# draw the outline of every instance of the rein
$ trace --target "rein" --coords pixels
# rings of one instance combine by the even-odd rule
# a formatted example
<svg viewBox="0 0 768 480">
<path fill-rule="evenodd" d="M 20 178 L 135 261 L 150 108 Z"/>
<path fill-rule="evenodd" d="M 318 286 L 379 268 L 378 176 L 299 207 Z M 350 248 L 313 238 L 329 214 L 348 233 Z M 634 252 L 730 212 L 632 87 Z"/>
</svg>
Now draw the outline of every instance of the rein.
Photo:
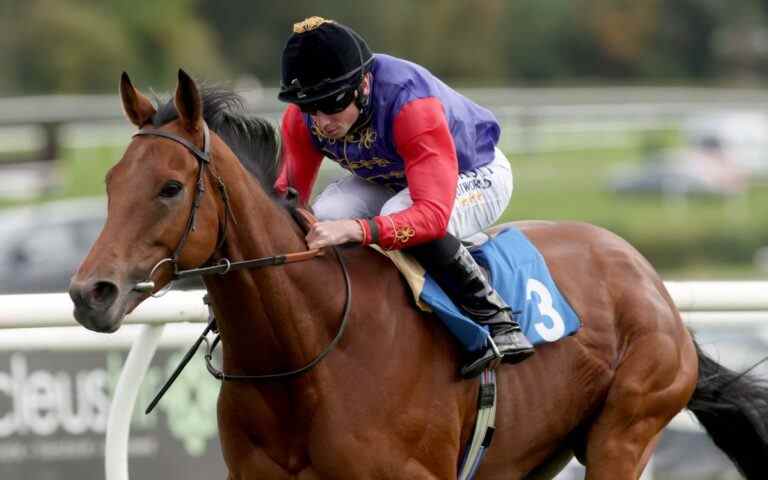
<svg viewBox="0 0 768 480">
<path fill-rule="evenodd" d="M 299 376 L 311 370 L 333 350 L 340 340 L 347 325 L 351 306 L 352 290 L 348 270 L 346 264 L 337 247 L 334 246 L 333 249 L 341 267 L 345 281 L 345 302 L 341 321 L 337 332 L 335 336 L 322 352 L 317 355 L 314 359 L 302 367 L 289 371 L 279 373 L 255 375 L 227 374 L 213 366 L 212 361 L 213 352 L 220 341 L 220 335 L 216 336 L 212 343 L 209 343 L 207 338 L 204 339 L 207 345 L 207 351 L 205 355 L 206 365 L 210 374 L 219 380 L 226 381 L 259 382 L 286 379 Z"/>
<path fill-rule="evenodd" d="M 199 166 L 194 197 L 186 228 L 172 256 L 160 260 L 152 269 L 147 280 L 136 284 L 133 290 L 152 294 L 156 285 L 152 278 L 157 269 L 165 263 L 173 263 L 172 281 L 183 278 L 216 274 L 224 275 L 232 271 L 280 265 L 308 260 L 323 255 L 323 251 L 318 249 L 232 262 L 224 257 L 215 265 L 183 270 L 178 270 L 178 260 L 191 232 L 195 230 L 195 220 L 205 188 L 204 179 L 207 165 L 217 181 L 225 206 L 225 214 L 224 227 L 217 246 L 217 250 L 225 243 L 227 219 L 232 215 L 226 189 L 222 179 L 212 171 L 210 150 L 211 146 L 209 127 L 203 122 L 204 145 L 202 150 L 185 138 L 172 133 L 156 129 L 141 129 L 133 136 L 153 136 L 165 138 L 183 145 L 198 161 Z M 341 267 L 345 283 L 346 297 L 341 320 L 337 333 L 328 345 L 312 360 L 304 366 L 294 370 L 279 373 L 256 375 L 227 374 L 215 368 L 211 362 L 214 348 L 220 343 L 220 335 L 216 336 L 212 343 L 208 341 L 207 334 L 211 331 L 215 331 L 215 318 L 209 304 L 209 322 L 202 334 L 183 358 L 180 363 L 150 404 L 145 413 L 150 413 L 190 360 L 203 341 L 207 344 L 206 363 L 208 371 L 216 378 L 223 381 L 235 381 L 254 382 L 280 380 L 299 376 L 309 371 L 327 356 L 338 343 L 348 323 L 352 294 L 350 277 L 346 264 L 337 247 L 333 246 L 333 250 Z M 300 211 L 300 217 L 307 219 L 309 215 Z"/>
</svg>

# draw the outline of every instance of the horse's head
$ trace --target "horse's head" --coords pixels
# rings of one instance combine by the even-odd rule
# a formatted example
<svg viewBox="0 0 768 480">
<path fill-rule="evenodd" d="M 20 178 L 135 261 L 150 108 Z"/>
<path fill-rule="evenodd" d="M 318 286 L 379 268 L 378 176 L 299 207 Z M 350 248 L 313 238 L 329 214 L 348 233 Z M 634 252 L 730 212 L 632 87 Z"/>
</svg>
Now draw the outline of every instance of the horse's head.
<svg viewBox="0 0 768 480">
<path fill-rule="evenodd" d="M 206 170 L 205 150 L 208 146 L 208 128 L 203 119 L 203 103 L 195 82 L 181 69 L 174 102 L 179 117 L 161 126 L 153 126 L 156 109 L 150 101 L 134 87 L 125 73 L 121 77 L 120 90 L 125 115 L 139 130 L 127 148 L 122 158 L 107 174 L 108 216 L 103 230 L 71 281 L 69 292 L 74 304 L 74 317 L 86 328 L 101 332 L 112 332 L 118 329 L 123 318 L 151 293 L 151 288 L 137 288 L 137 284 L 152 278 L 158 290 L 170 281 L 174 268 L 198 266 L 211 257 L 216 248 L 221 213 L 215 195 L 196 193 L 200 185 L 210 192 L 215 191 Z M 193 207 L 195 200 L 200 202 L 198 208 Z M 194 229 L 190 222 L 194 216 Z"/>
</svg>

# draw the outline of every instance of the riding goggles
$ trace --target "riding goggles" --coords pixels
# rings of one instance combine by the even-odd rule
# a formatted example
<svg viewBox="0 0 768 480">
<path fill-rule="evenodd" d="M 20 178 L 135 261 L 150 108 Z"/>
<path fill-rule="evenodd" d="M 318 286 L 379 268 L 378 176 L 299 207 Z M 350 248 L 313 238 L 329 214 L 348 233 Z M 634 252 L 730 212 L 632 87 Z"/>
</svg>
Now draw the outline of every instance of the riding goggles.
<svg viewBox="0 0 768 480">
<path fill-rule="evenodd" d="M 302 103 L 298 105 L 302 112 L 312 115 L 316 115 L 318 111 L 328 115 L 332 115 L 340 112 L 346 109 L 353 101 L 356 95 L 356 89 L 349 89 L 312 102 Z"/>
</svg>

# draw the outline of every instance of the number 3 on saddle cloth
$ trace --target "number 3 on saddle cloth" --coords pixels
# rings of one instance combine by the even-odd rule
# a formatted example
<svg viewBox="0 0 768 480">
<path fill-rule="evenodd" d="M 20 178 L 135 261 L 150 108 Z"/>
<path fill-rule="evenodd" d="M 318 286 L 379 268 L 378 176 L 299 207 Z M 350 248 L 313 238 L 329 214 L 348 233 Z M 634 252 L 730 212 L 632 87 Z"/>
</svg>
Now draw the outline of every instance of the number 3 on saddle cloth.
<svg viewBox="0 0 768 480">
<path fill-rule="evenodd" d="M 479 246 L 469 249 L 477 262 L 485 269 L 494 288 L 517 314 L 516 318 L 525 334 L 534 345 L 555 341 L 577 332 L 581 326 L 580 319 L 556 285 L 542 256 L 533 244 L 516 227 L 510 227 Z M 437 284 L 414 259 L 397 251 L 382 252 L 393 260 L 405 277 L 413 292 L 416 302 L 421 309 L 434 312 L 468 352 L 473 352 L 484 348 L 489 334 L 486 328 L 467 318 Z"/>
</svg>

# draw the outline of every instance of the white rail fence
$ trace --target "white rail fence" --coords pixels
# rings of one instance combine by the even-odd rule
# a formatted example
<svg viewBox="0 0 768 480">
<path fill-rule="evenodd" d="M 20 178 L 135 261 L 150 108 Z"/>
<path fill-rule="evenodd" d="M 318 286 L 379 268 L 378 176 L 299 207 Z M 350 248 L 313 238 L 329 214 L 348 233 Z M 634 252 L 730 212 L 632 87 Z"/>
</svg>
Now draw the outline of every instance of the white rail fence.
<svg viewBox="0 0 768 480">
<path fill-rule="evenodd" d="M 491 109 L 504 125 L 502 141 L 505 150 L 569 150 L 600 147 L 610 148 L 623 145 L 632 140 L 625 138 L 628 131 L 652 132 L 673 127 L 689 116 L 728 111 L 764 112 L 768 106 L 768 95 L 764 89 L 738 89 L 675 87 L 618 87 L 602 86 L 598 88 L 479 88 L 460 89 L 461 93 Z M 101 95 L 60 95 L 0 98 L 0 151 L 14 152 L 41 149 L 46 154 L 58 151 L 61 145 L 82 147 L 98 145 L 125 145 L 132 130 L 125 121 L 118 94 Z M 277 98 L 277 90 L 272 88 L 240 90 L 249 112 L 277 121 L 285 107 Z M 555 134 L 556 140 L 541 141 L 543 132 Z"/>
<path fill-rule="evenodd" d="M 72 305 L 67 294 L 8 295 L 0 297 L 0 329 L 9 329 L 0 333 L 0 350 L 26 350 L 41 349 L 65 351 L 98 350 L 132 346 L 121 373 L 111 405 L 106 433 L 105 462 L 106 480 L 128 480 L 128 443 L 130 423 L 139 389 L 150 362 L 160 342 L 175 346 L 190 345 L 203 328 L 197 323 L 207 321 L 207 310 L 202 301 L 202 291 L 172 292 L 162 298 L 145 301 L 124 322 L 130 325 L 111 335 L 97 334 L 76 326 L 71 313 Z M 681 312 L 686 323 L 693 328 L 748 327 L 762 329 L 768 337 L 768 281 L 744 281 L 740 282 L 666 282 L 666 286 Z M 691 428 L 693 422 L 688 415 L 679 415 L 673 422 L 674 428 Z"/>
</svg>

